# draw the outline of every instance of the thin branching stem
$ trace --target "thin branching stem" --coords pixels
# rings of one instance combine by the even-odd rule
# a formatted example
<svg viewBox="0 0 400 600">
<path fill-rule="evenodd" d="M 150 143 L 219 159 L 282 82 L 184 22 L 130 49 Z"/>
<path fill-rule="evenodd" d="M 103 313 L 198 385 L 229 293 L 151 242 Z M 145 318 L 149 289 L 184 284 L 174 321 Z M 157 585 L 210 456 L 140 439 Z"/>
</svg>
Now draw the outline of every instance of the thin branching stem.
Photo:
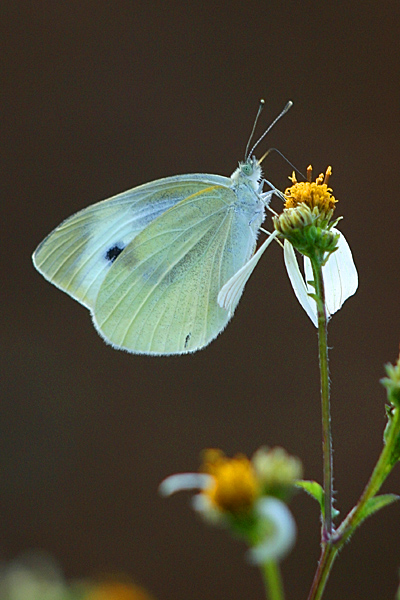
<svg viewBox="0 0 400 600">
<path fill-rule="evenodd" d="M 323 544 L 323 545 L 318 566 L 310 592 L 307 600 L 321 600 L 331 570 L 338 551 L 330 542 Z"/>
<path fill-rule="evenodd" d="M 389 430 L 385 439 L 385 443 L 372 474 L 357 504 L 349 513 L 338 528 L 327 541 L 322 543 L 322 550 L 320 560 L 318 566 L 310 592 L 308 600 L 319 600 L 321 599 L 335 559 L 339 551 L 349 539 L 365 517 L 365 509 L 368 501 L 378 493 L 382 485 L 396 463 L 394 456 L 394 452 L 400 435 L 400 413 L 396 412 L 393 416 Z"/>
</svg>

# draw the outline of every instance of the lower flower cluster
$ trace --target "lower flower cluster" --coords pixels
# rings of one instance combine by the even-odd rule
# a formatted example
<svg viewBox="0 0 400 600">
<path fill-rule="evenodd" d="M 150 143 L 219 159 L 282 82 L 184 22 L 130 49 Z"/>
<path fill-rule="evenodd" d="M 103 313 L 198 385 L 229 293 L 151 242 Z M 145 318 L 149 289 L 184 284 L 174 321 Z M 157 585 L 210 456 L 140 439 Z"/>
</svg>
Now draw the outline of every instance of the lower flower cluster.
<svg viewBox="0 0 400 600">
<path fill-rule="evenodd" d="M 0 600 L 155 600 L 144 588 L 131 582 L 127 577 L 115 576 L 104 577 L 97 579 L 88 579 L 73 581 L 67 581 L 58 565 L 51 556 L 46 553 L 38 551 L 31 551 L 8 563 L 0 563 Z"/>
<path fill-rule="evenodd" d="M 280 560 L 292 549 L 296 536 L 296 527 L 293 517 L 286 504 L 294 491 L 296 481 L 301 477 L 302 467 L 299 459 L 289 455 L 281 448 L 270 449 L 263 447 L 256 451 L 251 460 L 241 454 L 228 459 L 221 450 L 209 449 L 203 452 L 203 462 L 198 473 L 182 473 L 173 475 L 165 479 L 160 486 L 160 493 L 165 496 L 184 490 L 200 490 L 193 498 L 193 507 L 208 523 L 222 525 L 243 539 L 249 545 L 248 560 L 257 564 Z"/>
</svg>

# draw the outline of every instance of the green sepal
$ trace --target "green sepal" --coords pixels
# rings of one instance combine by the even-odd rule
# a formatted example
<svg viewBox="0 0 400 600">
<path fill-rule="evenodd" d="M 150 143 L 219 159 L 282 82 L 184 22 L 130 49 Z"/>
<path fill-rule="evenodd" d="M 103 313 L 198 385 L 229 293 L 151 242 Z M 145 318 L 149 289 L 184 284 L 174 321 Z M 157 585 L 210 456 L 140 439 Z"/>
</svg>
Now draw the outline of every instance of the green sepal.
<svg viewBox="0 0 400 600">
<path fill-rule="evenodd" d="M 335 221 L 331 221 L 329 224 L 329 229 L 336 228 L 337 224 L 343 219 L 343 216 L 339 216 Z"/>
<path fill-rule="evenodd" d="M 225 513 L 225 526 L 237 537 L 241 538 L 245 540 L 253 539 L 257 528 L 257 518 L 253 510 L 245 511 L 242 513 L 235 514 L 231 513 Z"/>
<path fill-rule="evenodd" d="M 271 528 L 271 524 L 257 515 L 254 510 L 250 510 L 241 514 L 226 514 L 225 525 L 233 536 L 246 542 L 251 547 L 260 543 L 268 535 L 272 533 Z"/>
<path fill-rule="evenodd" d="M 328 260 L 332 254 L 338 250 L 338 246 L 336 246 L 333 250 L 329 251 L 323 260 L 323 261 L 321 264 L 322 267 L 325 266 Z M 339 239 L 339 234 L 337 234 L 337 239 Z"/>
<path fill-rule="evenodd" d="M 325 229 L 315 225 L 316 224 L 312 224 L 305 227 L 301 230 L 297 230 L 287 237 L 294 247 L 302 254 L 309 257 L 311 259 L 317 259 L 321 264 L 323 261 L 326 253 L 331 254 L 337 247 L 337 243 L 340 235 L 332 233 L 329 229 Z"/>
<path fill-rule="evenodd" d="M 324 492 L 322 486 L 318 482 L 310 480 L 297 480 L 295 483 L 295 487 L 297 487 L 304 490 L 304 491 L 315 499 L 316 499 L 320 506 L 323 519 L 325 516 L 325 511 Z M 332 507 L 332 517 L 334 518 L 340 514 L 338 510 Z"/>
</svg>

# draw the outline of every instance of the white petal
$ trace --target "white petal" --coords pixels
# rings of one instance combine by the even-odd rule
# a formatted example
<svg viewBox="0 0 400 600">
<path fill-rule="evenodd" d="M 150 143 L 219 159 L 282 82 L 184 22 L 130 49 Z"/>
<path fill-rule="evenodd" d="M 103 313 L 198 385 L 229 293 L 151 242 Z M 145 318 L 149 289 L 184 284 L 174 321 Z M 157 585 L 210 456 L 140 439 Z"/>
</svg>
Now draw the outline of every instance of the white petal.
<svg viewBox="0 0 400 600">
<path fill-rule="evenodd" d="M 348 298 L 356 292 L 358 285 L 358 276 L 350 248 L 344 236 L 336 229 L 332 227 L 332 232 L 341 234 L 338 241 L 338 248 L 329 258 L 326 264 L 322 269 L 325 288 L 326 306 L 328 316 L 330 316 L 340 309 L 344 302 Z M 306 280 L 313 279 L 311 264 L 309 259 L 305 257 L 304 265 Z M 309 291 L 313 293 L 315 289 L 309 286 Z"/>
<path fill-rule="evenodd" d="M 205 493 L 200 493 L 193 496 L 191 500 L 191 505 L 194 510 L 200 513 L 208 513 L 213 507 L 210 499 Z"/>
<path fill-rule="evenodd" d="M 279 232 L 274 231 L 264 242 L 248 262 L 235 273 L 221 289 L 218 295 L 218 303 L 221 307 L 227 309 L 231 315 L 239 301 L 246 283 L 256 266 L 265 250 L 275 238 Z"/>
<path fill-rule="evenodd" d="M 248 559 L 254 564 L 261 564 L 273 560 L 281 560 L 290 551 L 294 544 L 297 530 L 294 519 L 290 511 L 284 503 L 276 498 L 272 497 L 264 497 L 259 500 L 256 505 L 256 510 L 260 517 L 269 521 L 273 527 L 273 531 L 271 535 L 267 537 L 265 541 L 249 550 L 247 554 Z"/>
<path fill-rule="evenodd" d="M 316 303 L 308 294 L 310 290 L 306 286 L 302 273 L 300 271 L 294 249 L 288 240 L 284 240 L 284 260 L 288 275 L 294 291 L 297 298 L 311 320 L 316 327 L 318 327 Z"/>
<path fill-rule="evenodd" d="M 208 524 L 217 525 L 223 525 L 226 521 L 226 515 L 222 511 L 218 510 L 207 495 L 203 493 L 199 493 L 192 497 L 191 502 L 192 507 Z"/>
<path fill-rule="evenodd" d="M 204 473 L 178 473 L 180 474 L 175 474 L 168 477 L 162 481 L 159 487 L 159 493 L 163 496 L 168 496 L 179 491 L 188 490 L 203 490 L 212 484 L 213 480 L 212 476 Z"/>
</svg>

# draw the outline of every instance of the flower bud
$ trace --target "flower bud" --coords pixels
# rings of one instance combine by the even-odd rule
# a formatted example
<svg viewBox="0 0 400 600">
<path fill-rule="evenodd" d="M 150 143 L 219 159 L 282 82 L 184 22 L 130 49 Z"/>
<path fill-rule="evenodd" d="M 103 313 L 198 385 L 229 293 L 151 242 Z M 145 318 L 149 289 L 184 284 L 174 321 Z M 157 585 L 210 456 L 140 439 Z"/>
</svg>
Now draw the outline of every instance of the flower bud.
<svg viewBox="0 0 400 600">
<path fill-rule="evenodd" d="M 292 491 L 295 481 L 302 477 L 302 464 L 299 458 L 289 455 L 282 447 L 277 447 L 270 449 L 266 447 L 262 447 L 252 456 L 252 463 L 263 494 L 270 495 L 286 500 Z"/>
</svg>

